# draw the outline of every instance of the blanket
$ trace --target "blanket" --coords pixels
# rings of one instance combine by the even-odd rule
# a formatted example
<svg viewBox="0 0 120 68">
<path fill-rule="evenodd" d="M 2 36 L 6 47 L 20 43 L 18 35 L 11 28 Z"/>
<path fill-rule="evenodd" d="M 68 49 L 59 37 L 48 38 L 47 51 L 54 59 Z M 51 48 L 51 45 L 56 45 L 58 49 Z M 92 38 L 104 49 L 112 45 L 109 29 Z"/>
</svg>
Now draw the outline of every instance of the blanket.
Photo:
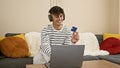
<svg viewBox="0 0 120 68">
<path fill-rule="evenodd" d="M 33 57 L 33 64 L 43 64 L 47 63 L 50 59 L 50 57 L 49 57 L 43 53 L 40 49 L 41 41 L 41 33 L 37 32 L 28 32 L 30 33 L 26 33 L 25 36 L 29 49 L 30 53 L 31 53 L 31 57 Z"/>
<path fill-rule="evenodd" d="M 31 52 L 31 57 L 32 57 L 38 53 L 40 49 L 41 41 L 41 33 L 37 32 L 29 32 L 25 34 L 25 36 L 29 49 L 30 54 Z"/>
<path fill-rule="evenodd" d="M 104 50 L 100 50 L 99 44 L 97 39 L 95 35 L 96 34 L 94 34 L 90 32 L 86 32 L 84 33 L 79 33 L 80 37 L 80 40 L 75 44 L 84 45 L 85 45 L 84 56 L 89 55 L 93 56 L 102 55 L 109 55 L 109 52 Z"/>
</svg>

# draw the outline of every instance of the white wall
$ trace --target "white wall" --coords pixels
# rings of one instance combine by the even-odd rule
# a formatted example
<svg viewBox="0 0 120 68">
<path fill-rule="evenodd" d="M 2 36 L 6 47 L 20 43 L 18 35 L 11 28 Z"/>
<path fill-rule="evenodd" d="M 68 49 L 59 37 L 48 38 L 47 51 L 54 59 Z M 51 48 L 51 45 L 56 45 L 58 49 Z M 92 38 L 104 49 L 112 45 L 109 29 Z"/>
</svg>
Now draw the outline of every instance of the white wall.
<svg viewBox="0 0 120 68">
<path fill-rule="evenodd" d="M 120 0 L 119 1 L 119 17 L 118 15 L 119 19 L 119 25 L 118 23 L 119 27 L 119 34 L 120 32 Z"/>
<path fill-rule="evenodd" d="M 118 3 L 118 0 L 61 0 L 63 1 L 62 6 L 65 11 L 66 16 L 66 20 L 64 22 L 66 26 L 67 24 L 70 28 L 73 25 L 77 26 L 79 32 L 91 32 L 95 33 L 100 34 L 104 32 L 108 32 L 117 33 L 119 28 L 117 18 L 116 20 L 118 13 L 116 13 L 118 9 L 116 4 Z M 48 19 L 48 11 L 50 7 L 50 0 L 0 0 L 0 35 L 4 35 L 5 33 L 12 32 L 24 32 L 37 31 L 41 31 L 42 28 L 46 26 L 46 25 L 50 23 Z M 114 10 L 116 11 L 112 11 L 112 9 Z M 112 23 L 114 22 L 115 24 Z"/>
<path fill-rule="evenodd" d="M 8 32 L 25 32 L 36 31 L 40 31 L 43 27 L 49 23 L 48 16 L 47 17 L 48 13 L 48 9 L 50 8 L 49 0 L 0 0 L 0 35 L 2 35 Z"/>
<path fill-rule="evenodd" d="M 110 32 L 113 33 L 119 33 L 119 0 L 111 0 L 110 3 Z"/>
<path fill-rule="evenodd" d="M 67 25 L 75 25 L 79 27 L 79 31 L 82 32 L 90 32 L 97 33 L 110 32 L 109 28 L 110 29 L 109 23 L 110 25 L 110 0 L 64 0 L 64 6 L 66 13 L 66 21 L 68 22 L 65 22 L 69 24 Z"/>
</svg>

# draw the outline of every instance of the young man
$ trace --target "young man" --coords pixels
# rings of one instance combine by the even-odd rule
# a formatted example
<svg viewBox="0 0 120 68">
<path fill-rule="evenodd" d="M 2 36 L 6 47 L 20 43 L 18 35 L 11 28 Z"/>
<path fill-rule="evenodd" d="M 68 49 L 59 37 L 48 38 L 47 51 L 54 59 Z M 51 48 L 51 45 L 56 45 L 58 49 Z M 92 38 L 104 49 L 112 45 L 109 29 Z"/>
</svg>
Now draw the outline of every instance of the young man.
<svg viewBox="0 0 120 68">
<path fill-rule="evenodd" d="M 41 44 L 40 49 L 41 47 L 40 52 L 40 53 L 37 58 L 37 56 L 34 57 L 33 62 L 35 65 L 38 59 L 39 60 L 41 61 L 39 62 L 43 61 L 43 63 L 48 63 L 50 61 L 51 47 L 53 45 L 68 45 L 75 44 L 79 39 L 79 37 L 78 32 L 76 32 L 72 33 L 70 29 L 69 29 L 65 26 L 63 24 L 64 19 L 65 21 L 65 16 L 64 11 L 61 7 L 57 6 L 52 7 L 49 11 L 49 15 L 48 15 L 50 22 L 51 22 L 53 23 L 49 25 L 42 30 L 41 35 Z"/>
</svg>

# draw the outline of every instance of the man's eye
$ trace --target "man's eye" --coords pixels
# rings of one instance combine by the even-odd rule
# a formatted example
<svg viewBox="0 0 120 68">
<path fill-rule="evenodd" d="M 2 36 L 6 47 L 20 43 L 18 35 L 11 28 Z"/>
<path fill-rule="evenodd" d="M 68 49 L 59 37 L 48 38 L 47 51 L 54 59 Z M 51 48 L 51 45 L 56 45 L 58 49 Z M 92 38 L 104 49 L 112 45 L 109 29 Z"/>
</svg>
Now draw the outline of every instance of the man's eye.
<svg viewBox="0 0 120 68">
<path fill-rule="evenodd" d="M 61 13 L 60 17 L 64 16 L 62 15 Z"/>
<path fill-rule="evenodd" d="M 60 15 L 61 18 L 63 15 Z"/>
</svg>

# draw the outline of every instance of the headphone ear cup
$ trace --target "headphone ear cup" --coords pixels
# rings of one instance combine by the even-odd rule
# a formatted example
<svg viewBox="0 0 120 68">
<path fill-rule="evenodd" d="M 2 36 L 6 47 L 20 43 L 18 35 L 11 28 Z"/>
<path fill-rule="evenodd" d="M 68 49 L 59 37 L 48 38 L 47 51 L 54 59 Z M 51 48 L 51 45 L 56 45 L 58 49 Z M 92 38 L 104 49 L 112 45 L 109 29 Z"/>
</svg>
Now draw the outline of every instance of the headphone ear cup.
<svg viewBox="0 0 120 68">
<path fill-rule="evenodd" d="M 63 20 L 65 20 L 65 14 L 63 17 Z"/>
<path fill-rule="evenodd" d="M 50 15 L 48 15 L 49 21 L 53 21 L 52 16 Z"/>
</svg>

